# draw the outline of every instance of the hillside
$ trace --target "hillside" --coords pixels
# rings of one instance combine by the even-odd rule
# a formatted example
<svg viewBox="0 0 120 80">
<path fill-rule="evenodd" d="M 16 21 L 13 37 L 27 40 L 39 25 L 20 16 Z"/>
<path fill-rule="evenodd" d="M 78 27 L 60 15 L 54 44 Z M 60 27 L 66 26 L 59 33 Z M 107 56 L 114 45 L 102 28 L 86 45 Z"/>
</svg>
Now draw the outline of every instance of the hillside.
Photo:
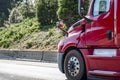
<svg viewBox="0 0 120 80">
<path fill-rule="evenodd" d="M 40 25 L 35 18 L 31 19 L 27 19 L 20 23 L 11 25 L 9 27 L 5 28 L 0 28 L 0 48 L 3 49 L 30 49 L 45 50 L 57 50 L 57 47 L 58 43 L 63 37 L 62 33 L 55 25 L 43 26 Z"/>
</svg>

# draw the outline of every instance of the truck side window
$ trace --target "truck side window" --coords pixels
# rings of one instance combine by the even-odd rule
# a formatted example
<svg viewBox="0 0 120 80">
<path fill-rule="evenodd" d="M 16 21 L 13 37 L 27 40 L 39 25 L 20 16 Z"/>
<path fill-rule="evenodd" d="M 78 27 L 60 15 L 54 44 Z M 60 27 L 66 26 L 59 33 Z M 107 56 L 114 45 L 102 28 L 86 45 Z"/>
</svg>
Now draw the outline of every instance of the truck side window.
<svg viewBox="0 0 120 80">
<path fill-rule="evenodd" d="M 94 1 L 93 10 L 93 16 L 97 16 L 108 11 L 110 8 L 110 0 L 96 0 Z"/>
</svg>

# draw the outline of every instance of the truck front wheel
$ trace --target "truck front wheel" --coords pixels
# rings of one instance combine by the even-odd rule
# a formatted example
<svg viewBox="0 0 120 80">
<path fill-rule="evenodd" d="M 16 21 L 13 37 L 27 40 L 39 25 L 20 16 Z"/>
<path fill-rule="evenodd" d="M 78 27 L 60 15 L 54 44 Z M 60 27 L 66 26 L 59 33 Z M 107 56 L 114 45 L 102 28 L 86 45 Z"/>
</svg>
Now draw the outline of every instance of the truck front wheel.
<svg viewBox="0 0 120 80">
<path fill-rule="evenodd" d="M 87 80 L 85 74 L 85 67 L 83 58 L 79 51 L 75 50 L 72 50 L 68 52 L 65 59 L 64 64 L 64 68 L 65 74 L 68 79 L 69 80 Z"/>
</svg>

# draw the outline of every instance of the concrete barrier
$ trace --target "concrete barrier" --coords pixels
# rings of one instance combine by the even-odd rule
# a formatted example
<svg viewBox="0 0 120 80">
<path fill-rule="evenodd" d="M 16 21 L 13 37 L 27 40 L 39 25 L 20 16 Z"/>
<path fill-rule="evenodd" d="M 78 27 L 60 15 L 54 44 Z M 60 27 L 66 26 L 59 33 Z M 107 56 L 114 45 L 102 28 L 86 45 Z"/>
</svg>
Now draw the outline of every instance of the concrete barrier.
<svg viewBox="0 0 120 80">
<path fill-rule="evenodd" d="M 10 59 L 23 60 L 36 61 L 41 61 L 42 62 L 46 61 L 53 62 L 57 62 L 57 51 L 36 51 L 30 50 L 32 51 L 28 50 L 30 51 L 25 50 L 27 51 L 23 50 L 25 51 L 17 50 L 0 50 L 0 59 L 4 59 L 2 58 L 6 59 Z"/>
<path fill-rule="evenodd" d="M 44 61 L 57 62 L 57 52 L 53 51 L 44 51 L 43 60 Z"/>
</svg>

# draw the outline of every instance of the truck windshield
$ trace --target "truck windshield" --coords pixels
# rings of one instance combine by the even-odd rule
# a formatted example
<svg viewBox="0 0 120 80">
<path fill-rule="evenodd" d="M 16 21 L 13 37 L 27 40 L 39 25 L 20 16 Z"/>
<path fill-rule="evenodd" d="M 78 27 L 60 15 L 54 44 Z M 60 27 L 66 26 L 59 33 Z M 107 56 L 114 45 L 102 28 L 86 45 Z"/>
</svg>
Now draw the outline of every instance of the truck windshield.
<svg viewBox="0 0 120 80">
<path fill-rule="evenodd" d="M 108 11 L 110 8 L 110 0 L 96 0 L 94 1 L 93 10 L 93 16 L 97 16 Z"/>
</svg>

